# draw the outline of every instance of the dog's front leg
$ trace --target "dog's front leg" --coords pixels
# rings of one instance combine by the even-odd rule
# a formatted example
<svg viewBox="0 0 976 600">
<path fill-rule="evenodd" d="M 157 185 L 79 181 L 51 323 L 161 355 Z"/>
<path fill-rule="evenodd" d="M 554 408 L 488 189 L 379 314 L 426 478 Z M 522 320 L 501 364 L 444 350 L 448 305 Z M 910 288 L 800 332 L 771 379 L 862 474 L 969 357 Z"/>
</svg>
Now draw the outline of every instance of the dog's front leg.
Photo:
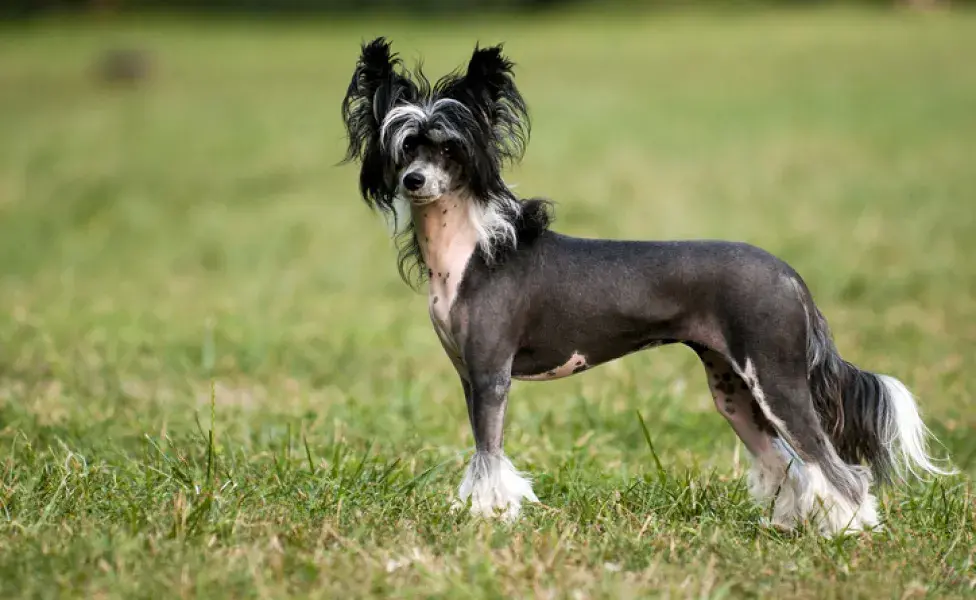
<svg viewBox="0 0 976 600">
<path fill-rule="evenodd" d="M 487 517 L 499 517 L 510 522 L 518 516 L 523 499 L 534 502 L 539 501 L 532 490 L 531 483 L 518 472 L 503 451 L 503 437 L 504 421 L 510 383 L 511 358 L 500 368 L 483 370 L 475 368 L 470 371 L 469 415 L 476 443 L 476 451 L 468 467 L 458 492 L 461 502 L 467 502 L 470 498 L 472 514 Z"/>
</svg>

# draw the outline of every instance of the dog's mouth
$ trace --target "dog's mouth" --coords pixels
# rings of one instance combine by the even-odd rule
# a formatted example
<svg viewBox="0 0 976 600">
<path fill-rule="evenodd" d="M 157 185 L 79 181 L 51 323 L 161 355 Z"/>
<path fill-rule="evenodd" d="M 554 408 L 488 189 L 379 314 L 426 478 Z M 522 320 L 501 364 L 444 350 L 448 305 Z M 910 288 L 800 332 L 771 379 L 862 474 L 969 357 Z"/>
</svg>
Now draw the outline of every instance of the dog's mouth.
<svg viewBox="0 0 976 600">
<path fill-rule="evenodd" d="M 432 203 L 436 201 L 440 197 L 437 195 L 420 195 L 409 193 L 404 194 L 408 200 L 413 204 L 418 205 L 424 205 Z"/>
</svg>

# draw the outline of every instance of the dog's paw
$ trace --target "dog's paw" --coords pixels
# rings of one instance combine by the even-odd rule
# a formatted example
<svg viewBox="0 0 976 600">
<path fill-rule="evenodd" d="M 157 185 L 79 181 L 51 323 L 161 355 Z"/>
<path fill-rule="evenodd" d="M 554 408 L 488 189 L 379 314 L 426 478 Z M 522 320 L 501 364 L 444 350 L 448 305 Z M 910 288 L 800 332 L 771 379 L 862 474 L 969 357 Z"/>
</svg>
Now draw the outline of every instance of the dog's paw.
<svg viewBox="0 0 976 600">
<path fill-rule="evenodd" d="M 530 481 L 522 476 L 505 456 L 478 452 L 474 455 L 458 491 L 458 497 L 452 505 L 454 509 L 465 508 L 470 502 L 470 513 L 477 517 L 501 520 L 505 522 L 513 522 L 519 517 L 522 501 L 539 502 L 532 489 Z"/>
</svg>

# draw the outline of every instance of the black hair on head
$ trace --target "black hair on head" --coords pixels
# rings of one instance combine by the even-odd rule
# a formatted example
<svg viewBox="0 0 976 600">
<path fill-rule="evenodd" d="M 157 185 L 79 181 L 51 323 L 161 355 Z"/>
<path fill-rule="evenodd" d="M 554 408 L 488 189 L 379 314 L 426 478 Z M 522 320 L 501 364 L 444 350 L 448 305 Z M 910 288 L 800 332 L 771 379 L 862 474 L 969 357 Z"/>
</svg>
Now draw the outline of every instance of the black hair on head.
<svg viewBox="0 0 976 600">
<path fill-rule="evenodd" d="M 469 62 L 465 73 L 456 72 L 440 80 L 435 87 L 435 93 L 456 99 L 473 110 L 486 137 L 491 140 L 496 159 L 500 162 L 507 161 L 516 162 L 522 158 L 530 133 L 531 126 L 526 103 L 515 85 L 513 78 L 514 63 L 502 54 L 503 45 L 499 44 L 488 48 L 476 48 Z"/>
<path fill-rule="evenodd" d="M 418 94 L 417 86 L 405 75 L 400 58 L 391 51 L 390 43 L 383 37 L 379 37 L 371 42 L 362 46 L 361 53 L 341 108 L 348 138 L 348 147 L 344 162 L 357 160 L 361 163 L 360 190 L 363 197 L 370 206 L 386 211 L 392 211 L 396 189 L 395 174 L 384 159 L 380 145 L 380 128 L 388 111 L 398 103 L 416 101 Z"/>
</svg>

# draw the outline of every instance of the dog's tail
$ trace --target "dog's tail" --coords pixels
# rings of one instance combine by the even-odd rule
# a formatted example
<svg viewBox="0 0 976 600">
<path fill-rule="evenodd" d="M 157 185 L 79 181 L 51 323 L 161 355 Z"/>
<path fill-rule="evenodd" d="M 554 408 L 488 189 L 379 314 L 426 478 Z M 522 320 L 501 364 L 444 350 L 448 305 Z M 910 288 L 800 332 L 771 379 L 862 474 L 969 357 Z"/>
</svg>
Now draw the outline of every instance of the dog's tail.
<svg viewBox="0 0 976 600">
<path fill-rule="evenodd" d="M 928 442 L 934 438 L 922 420 L 914 397 L 904 384 L 893 377 L 867 372 L 844 360 L 836 349 L 827 322 L 807 291 L 801 295 L 808 316 L 807 345 L 808 376 L 816 410 L 840 457 L 848 463 L 870 465 L 877 481 L 889 483 L 894 479 L 904 480 L 908 474 L 923 478 L 926 473 L 948 475 L 955 473 L 941 460 L 932 459 L 928 450 Z"/>
</svg>

